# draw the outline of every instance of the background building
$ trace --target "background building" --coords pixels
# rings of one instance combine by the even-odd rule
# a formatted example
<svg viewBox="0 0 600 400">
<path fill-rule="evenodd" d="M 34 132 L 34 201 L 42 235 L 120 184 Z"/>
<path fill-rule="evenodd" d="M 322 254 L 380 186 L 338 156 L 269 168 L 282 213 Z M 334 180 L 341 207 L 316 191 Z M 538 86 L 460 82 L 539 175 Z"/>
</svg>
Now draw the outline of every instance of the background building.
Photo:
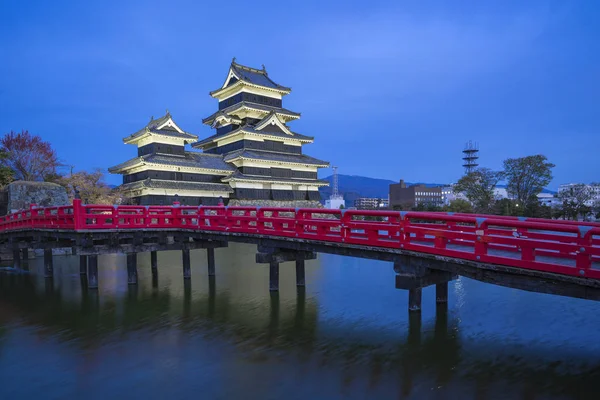
<svg viewBox="0 0 600 400">
<path fill-rule="evenodd" d="M 443 187 L 430 187 L 420 184 L 407 187 L 403 179 L 400 182 L 389 186 L 389 207 L 393 209 L 396 208 L 408 208 L 417 206 L 420 204 L 436 206 L 443 206 L 445 201 L 442 192 Z"/>
<path fill-rule="evenodd" d="M 329 209 L 336 209 L 345 208 L 345 201 L 343 196 L 339 193 L 338 186 L 338 176 L 337 169 L 339 169 L 335 166 L 331 168 L 333 168 L 333 188 L 331 196 L 327 199 L 325 203 L 325 207 Z"/>
<path fill-rule="evenodd" d="M 590 200 L 586 201 L 585 204 L 586 206 L 590 207 L 600 201 L 600 185 L 592 184 L 585 184 L 585 188 L 590 192 Z M 567 184 L 561 184 L 558 189 L 558 195 L 562 192 L 570 190 L 573 186 L 578 185 L 582 185 L 577 183 L 571 183 Z M 557 198 L 557 204 L 560 204 L 560 200 L 559 202 Z"/>
<path fill-rule="evenodd" d="M 354 205 L 355 208 L 361 210 L 369 210 L 385 208 L 389 208 L 389 203 L 388 199 L 378 198 L 359 198 L 355 200 Z"/>
</svg>

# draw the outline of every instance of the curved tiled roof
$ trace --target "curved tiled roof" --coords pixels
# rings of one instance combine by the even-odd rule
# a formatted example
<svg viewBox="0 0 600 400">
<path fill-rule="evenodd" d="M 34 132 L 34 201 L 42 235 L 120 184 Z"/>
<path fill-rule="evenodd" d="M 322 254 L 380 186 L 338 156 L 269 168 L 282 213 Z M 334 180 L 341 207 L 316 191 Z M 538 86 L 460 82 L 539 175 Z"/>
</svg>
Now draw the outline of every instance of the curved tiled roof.
<svg viewBox="0 0 600 400">
<path fill-rule="evenodd" d="M 195 182 L 179 181 L 161 180 L 148 178 L 144 180 L 124 184 L 120 187 L 124 190 L 133 190 L 145 188 L 165 189 L 176 190 L 200 190 L 232 193 L 233 189 L 227 183 L 215 183 Z"/>
<path fill-rule="evenodd" d="M 322 180 L 315 179 L 295 178 L 277 177 L 248 175 L 237 171 L 221 180 L 225 182 L 232 180 L 264 181 L 275 181 L 289 183 L 303 184 L 324 185 L 329 185 L 329 182 Z"/>
<path fill-rule="evenodd" d="M 192 147 L 197 148 L 209 143 L 218 138 L 224 138 L 238 133 L 244 131 L 252 134 L 294 139 L 309 141 L 313 141 L 315 139 L 312 137 L 299 134 L 293 132 L 293 136 L 283 132 L 272 132 L 260 130 L 255 130 L 253 126 L 249 125 L 245 125 L 228 133 L 224 134 L 215 134 L 209 137 L 197 142 L 192 144 Z"/>
<path fill-rule="evenodd" d="M 288 110 L 284 108 L 270 106 L 246 101 L 243 101 L 218 111 L 214 113 L 208 117 L 203 119 L 202 122 L 205 124 L 211 124 L 214 119 L 221 113 L 227 114 L 232 113 L 243 107 L 254 109 L 266 112 L 274 112 L 278 114 L 299 118 L 300 118 L 301 114 Z"/>
<path fill-rule="evenodd" d="M 275 89 L 284 90 L 292 90 L 290 88 L 279 85 L 269 78 L 266 70 L 264 66 L 261 70 L 253 68 L 236 63 L 234 58 L 231 64 L 231 68 L 236 76 L 241 80 L 252 84 Z"/>
<path fill-rule="evenodd" d="M 113 167 L 109 168 L 109 172 L 114 172 L 135 166 L 141 163 L 145 163 L 180 166 L 185 167 L 191 167 L 216 170 L 221 170 L 225 172 L 235 171 L 234 167 L 225 162 L 223 156 L 204 153 L 190 152 L 186 152 L 184 156 L 160 154 L 150 154 L 135 158 Z"/>
<path fill-rule="evenodd" d="M 164 116 L 157 119 L 152 119 L 146 126 L 135 133 L 123 139 L 126 142 L 136 138 L 143 135 L 148 132 L 154 133 L 166 136 L 193 140 L 197 140 L 199 136 L 185 132 L 181 133 L 175 129 L 170 127 L 166 126 L 160 129 L 157 128 L 166 122 L 172 117 L 168 111 Z"/>
<path fill-rule="evenodd" d="M 240 149 L 227 154 L 224 157 L 224 161 L 229 162 L 240 157 L 248 159 L 263 160 L 267 161 L 282 162 L 313 165 L 324 166 L 328 166 L 330 163 L 302 154 L 288 154 L 256 150 Z"/>
</svg>

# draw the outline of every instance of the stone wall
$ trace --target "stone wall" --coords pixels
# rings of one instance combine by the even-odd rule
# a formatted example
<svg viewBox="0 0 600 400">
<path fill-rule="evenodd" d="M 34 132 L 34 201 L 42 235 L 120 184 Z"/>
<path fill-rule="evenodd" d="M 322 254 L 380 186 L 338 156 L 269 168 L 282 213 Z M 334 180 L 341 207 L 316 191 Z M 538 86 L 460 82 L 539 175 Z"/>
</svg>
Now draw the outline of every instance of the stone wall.
<svg viewBox="0 0 600 400">
<path fill-rule="evenodd" d="M 273 207 L 296 208 L 323 208 L 322 204 L 318 201 L 304 200 L 287 201 L 265 200 L 245 200 L 233 199 L 229 201 L 228 206 L 245 206 L 268 207 Z"/>
<path fill-rule="evenodd" d="M 7 200 L 6 209 L 5 213 L 8 213 L 29 208 L 31 203 L 43 207 L 65 205 L 70 204 L 65 188 L 57 184 L 48 182 L 39 182 L 17 181 L 6 186 L 4 190 L 7 194 L 6 196 Z"/>
</svg>

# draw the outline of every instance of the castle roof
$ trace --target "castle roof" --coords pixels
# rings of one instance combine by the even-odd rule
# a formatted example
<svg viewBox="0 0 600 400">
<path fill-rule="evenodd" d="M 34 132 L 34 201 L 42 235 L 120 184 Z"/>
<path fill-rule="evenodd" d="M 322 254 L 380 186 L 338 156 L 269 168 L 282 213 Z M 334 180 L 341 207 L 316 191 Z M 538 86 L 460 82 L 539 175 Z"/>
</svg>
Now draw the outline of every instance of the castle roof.
<svg viewBox="0 0 600 400">
<path fill-rule="evenodd" d="M 120 187 L 125 191 L 147 188 L 162 189 L 173 190 L 196 190 L 220 192 L 231 193 L 234 191 L 229 184 L 223 183 L 190 182 L 184 181 L 176 181 L 155 179 L 147 178 L 147 179 L 124 184 Z"/>
<path fill-rule="evenodd" d="M 224 156 L 224 160 L 227 162 L 232 162 L 237 159 L 243 159 L 278 162 L 284 163 L 297 164 L 312 165 L 324 167 L 328 167 L 330 163 L 302 154 L 293 154 L 256 150 L 241 149 L 229 153 Z"/>
<path fill-rule="evenodd" d="M 292 135 L 282 132 L 255 130 L 253 126 L 249 125 L 245 125 L 225 134 L 215 134 L 202 140 L 192 144 L 192 147 L 197 148 L 201 148 L 205 145 L 212 143 L 216 139 L 220 139 L 233 136 L 241 132 L 248 133 L 252 135 L 257 135 L 265 137 L 265 138 L 272 137 L 287 139 L 294 139 L 308 143 L 313 141 L 315 139 L 313 137 L 307 136 L 292 132 Z"/>
<path fill-rule="evenodd" d="M 220 91 L 225 88 L 240 82 L 286 93 L 290 92 L 291 88 L 280 85 L 275 82 L 269 77 L 265 67 L 263 64 L 262 69 L 257 69 L 237 63 L 234 58 L 231 63 L 227 79 L 221 88 L 209 93 L 212 95 Z"/>
<path fill-rule="evenodd" d="M 230 172 L 236 169 L 224 161 L 223 156 L 204 153 L 192 152 L 186 152 L 184 156 L 160 154 L 150 154 L 132 159 L 113 167 L 109 168 L 109 172 L 114 173 L 122 173 L 134 167 L 149 164 L 153 164 L 174 166 L 196 168 L 219 171 L 226 172 Z"/>
<path fill-rule="evenodd" d="M 176 138 L 184 139 L 187 143 L 198 139 L 198 136 L 183 131 L 173 120 L 171 114 L 167 111 L 165 115 L 157 119 L 151 118 L 150 122 L 143 128 L 131 135 L 124 138 L 123 141 L 126 143 L 133 143 L 144 136 L 150 134 L 154 134 Z"/>
<path fill-rule="evenodd" d="M 227 115 L 234 114 L 244 108 L 248 109 L 257 110 L 267 115 L 272 112 L 278 115 L 289 117 L 291 119 L 295 119 L 300 118 L 301 114 L 283 108 L 270 106 L 246 101 L 243 101 L 218 111 L 214 113 L 210 116 L 202 120 L 203 123 L 210 125 L 214 120 L 218 116 L 222 114 Z"/>
<path fill-rule="evenodd" d="M 265 176 L 257 176 L 245 174 L 237 171 L 232 174 L 222 179 L 223 182 L 236 181 L 247 181 L 262 182 L 266 181 L 283 183 L 292 184 L 303 184 L 319 186 L 325 186 L 329 185 L 329 182 L 322 180 L 311 179 L 297 178 L 277 177 Z"/>
</svg>

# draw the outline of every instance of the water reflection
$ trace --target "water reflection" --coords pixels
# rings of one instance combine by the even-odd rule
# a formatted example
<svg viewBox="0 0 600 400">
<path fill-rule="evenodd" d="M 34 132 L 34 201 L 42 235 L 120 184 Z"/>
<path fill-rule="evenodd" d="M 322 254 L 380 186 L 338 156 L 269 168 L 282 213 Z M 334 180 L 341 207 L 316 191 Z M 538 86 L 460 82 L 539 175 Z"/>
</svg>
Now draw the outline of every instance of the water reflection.
<svg viewBox="0 0 600 400">
<path fill-rule="evenodd" d="M 148 254 L 139 256 L 139 286 L 128 285 L 124 257 L 103 257 L 100 261 L 100 290 L 87 290 L 78 272 L 78 260 L 63 259 L 52 281 L 39 276 L 37 259 L 30 262 L 33 275 L 0 275 L 0 376 L 5 377 L 0 396 L 61 397 L 86 393 L 87 398 L 119 396 L 124 386 L 150 398 L 192 395 L 201 389 L 207 398 L 307 398 L 470 398 L 474 399 L 595 398 L 599 389 L 600 367 L 595 346 L 587 359 L 571 353 L 551 354 L 553 343 L 517 347 L 504 332 L 492 339 L 461 321 L 461 310 L 424 304 L 433 314 L 407 314 L 405 304 L 381 304 L 376 293 L 370 308 L 384 308 L 396 322 L 381 326 L 370 322 L 369 316 L 355 310 L 353 301 L 362 295 L 353 289 L 336 302 L 336 309 L 322 305 L 331 301 L 327 295 L 339 295 L 334 286 L 343 275 L 331 280 L 323 270 L 328 258 L 307 262 L 307 289 L 295 287 L 293 266 L 282 265 L 281 292 L 268 292 L 268 267 L 252 265 L 253 247 L 232 247 L 226 252 L 217 252 L 217 276 L 206 276 L 205 252 L 192 252 L 192 280 L 182 280 L 179 253 L 159 254 L 159 273 L 151 273 Z M 488 301 L 468 287 L 475 282 L 460 280 L 461 302 Z M 407 294 L 393 289 L 394 281 L 389 279 L 390 291 L 401 301 Z M 328 287 L 322 282 L 330 282 L 331 293 L 311 291 L 311 287 Z M 15 374 L 14 364 L 26 369 L 28 374 Z M 358 274 L 372 266 L 361 264 Z M 488 304 L 487 313 L 496 310 Z M 590 342 L 580 344 L 590 349 Z"/>
</svg>

